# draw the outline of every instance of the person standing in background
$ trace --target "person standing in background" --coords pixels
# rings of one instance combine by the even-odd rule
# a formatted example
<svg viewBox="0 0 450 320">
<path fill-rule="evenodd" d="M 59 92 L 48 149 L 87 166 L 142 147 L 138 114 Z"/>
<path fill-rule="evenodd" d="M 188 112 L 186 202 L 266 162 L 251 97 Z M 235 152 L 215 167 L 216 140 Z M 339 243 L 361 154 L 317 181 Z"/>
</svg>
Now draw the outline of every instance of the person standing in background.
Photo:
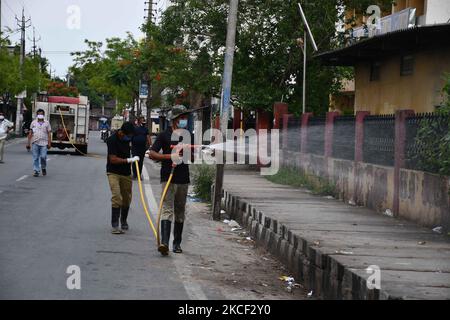
<svg viewBox="0 0 450 320">
<path fill-rule="evenodd" d="M 139 172 L 142 180 L 143 179 L 142 174 L 143 165 L 146 151 L 148 150 L 151 145 L 151 137 L 148 129 L 146 126 L 146 118 L 142 116 L 138 118 L 138 124 L 137 124 L 132 142 L 132 152 L 133 156 L 137 156 L 140 158 L 139 163 Z M 137 180 L 137 171 L 135 166 L 133 166 L 133 178 Z"/>
<path fill-rule="evenodd" d="M 9 121 L 5 118 L 4 114 L 0 112 L 0 163 L 4 163 L 3 159 L 4 149 L 6 141 L 7 136 L 9 132 L 13 127 L 14 125 Z"/>
<path fill-rule="evenodd" d="M 27 149 L 32 151 L 33 161 L 34 177 L 38 177 L 42 169 L 42 176 L 47 176 L 47 153 L 51 146 L 52 137 L 52 132 L 51 127 L 49 122 L 45 120 L 45 111 L 40 108 L 37 112 L 37 119 L 32 122 L 30 126 L 30 131 L 28 137 Z"/>
</svg>

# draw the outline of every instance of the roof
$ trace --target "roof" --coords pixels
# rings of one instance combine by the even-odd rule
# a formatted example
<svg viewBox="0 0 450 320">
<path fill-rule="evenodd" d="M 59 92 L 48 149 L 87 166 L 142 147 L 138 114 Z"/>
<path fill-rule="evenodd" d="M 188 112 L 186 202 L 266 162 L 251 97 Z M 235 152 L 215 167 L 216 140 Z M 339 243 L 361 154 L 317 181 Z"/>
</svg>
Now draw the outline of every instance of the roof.
<svg viewBox="0 0 450 320">
<path fill-rule="evenodd" d="M 450 24 L 435 24 L 437 25 L 418 26 L 385 34 L 362 40 L 352 45 L 339 49 L 318 54 L 314 57 L 321 60 L 322 64 L 333 66 L 351 66 L 358 62 L 365 61 L 372 61 L 383 57 L 405 52 L 411 52 L 420 51 L 426 49 L 438 49 L 450 46 Z"/>
</svg>

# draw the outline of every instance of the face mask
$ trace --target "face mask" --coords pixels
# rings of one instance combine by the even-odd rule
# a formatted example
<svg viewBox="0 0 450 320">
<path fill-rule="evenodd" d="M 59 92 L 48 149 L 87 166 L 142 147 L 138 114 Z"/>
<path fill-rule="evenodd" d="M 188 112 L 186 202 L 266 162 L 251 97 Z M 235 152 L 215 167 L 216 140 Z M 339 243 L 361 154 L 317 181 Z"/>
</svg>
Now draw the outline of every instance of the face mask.
<svg viewBox="0 0 450 320">
<path fill-rule="evenodd" d="M 130 137 L 125 135 L 122 139 L 122 141 L 127 142 L 129 142 L 133 139 Z"/>
<path fill-rule="evenodd" d="M 43 115 L 38 115 L 37 118 L 39 120 L 44 120 L 45 118 L 45 116 Z"/>
<path fill-rule="evenodd" d="M 142 126 L 146 126 L 146 122 L 144 122 L 140 125 Z"/>
<path fill-rule="evenodd" d="M 182 129 L 186 129 L 188 125 L 188 120 L 186 119 L 182 119 L 180 120 L 179 120 L 178 124 L 178 128 Z"/>
<path fill-rule="evenodd" d="M 0 121 L 3 121 L 5 119 L 4 116 L 0 116 Z"/>
</svg>

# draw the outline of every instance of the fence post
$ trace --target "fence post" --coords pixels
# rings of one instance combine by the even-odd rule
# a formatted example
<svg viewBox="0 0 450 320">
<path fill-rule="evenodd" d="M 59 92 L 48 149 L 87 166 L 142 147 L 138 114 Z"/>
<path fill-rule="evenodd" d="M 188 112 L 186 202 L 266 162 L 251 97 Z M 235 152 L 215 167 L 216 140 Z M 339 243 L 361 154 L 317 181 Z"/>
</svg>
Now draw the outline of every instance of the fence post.
<svg viewBox="0 0 450 320">
<path fill-rule="evenodd" d="M 281 129 L 281 125 L 283 120 L 283 116 L 286 114 L 288 114 L 288 104 L 280 102 L 276 102 L 274 105 L 273 110 L 274 108 L 274 124 L 273 128 L 276 129 Z"/>
<path fill-rule="evenodd" d="M 363 150 L 364 138 L 364 119 L 371 114 L 367 111 L 358 111 L 356 114 L 355 135 L 355 162 L 362 162 L 364 158 Z"/>
<path fill-rule="evenodd" d="M 339 116 L 341 114 L 338 112 L 328 112 L 326 116 L 325 131 L 324 152 L 324 156 L 327 158 L 332 156 L 333 150 L 333 142 L 334 124 L 335 118 Z"/>
<path fill-rule="evenodd" d="M 300 147 L 301 153 L 307 153 L 307 147 L 309 119 L 313 116 L 313 113 L 303 113 L 301 117 L 301 145 Z"/>
<path fill-rule="evenodd" d="M 220 117 L 216 115 L 214 119 L 213 126 L 214 129 L 219 129 L 220 131 Z"/>
<path fill-rule="evenodd" d="M 241 109 L 237 108 L 234 108 L 233 126 L 233 130 L 235 131 L 240 129 L 241 127 L 242 116 L 242 112 Z M 245 128 L 244 129 L 245 131 Z"/>
<path fill-rule="evenodd" d="M 257 140 L 257 151 L 258 149 L 257 155 L 258 153 L 257 160 L 258 166 L 261 167 L 262 165 L 259 155 L 260 141 L 260 130 L 266 130 L 268 135 L 270 129 L 271 129 L 270 123 L 270 119 L 271 113 L 268 112 L 264 110 L 257 110 L 256 124 Z"/>
<path fill-rule="evenodd" d="M 395 152 L 394 175 L 394 189 L 393 210 L 394 216 L 398 218 L 400 199 L 399 200 L 400 193 L 400 171 L 405 165 L 406 141 L 406 118 L 414 115 L 414 110 L 398 110 L 395 114 Z"/>
</svg>

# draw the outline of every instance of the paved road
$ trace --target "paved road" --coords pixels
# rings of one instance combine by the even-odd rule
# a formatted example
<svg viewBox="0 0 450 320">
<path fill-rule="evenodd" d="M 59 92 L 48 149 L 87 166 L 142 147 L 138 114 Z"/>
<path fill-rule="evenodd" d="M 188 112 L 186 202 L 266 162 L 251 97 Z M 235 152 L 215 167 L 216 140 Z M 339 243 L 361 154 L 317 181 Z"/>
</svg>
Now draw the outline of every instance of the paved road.
<svg viewBox="0 0 450 320">
<path fill-rule="evenodd" d="M 155 241 L 149 231 L 149 227 L 138 201 L 138 187 L 134 187 L 134 201 L 130 213 L 130 232 L 124 236 L 110 235 L 110 195 L 105 173 L 105 160 L 71 155 L 51 154 L 47 177 L 32 178 L 31 155 L 25 151 L 25 143 L 22 139 L 7 146 L 5 153 L 5 164 L 0 164 L 0 299 L 185 299 L 202 297 L 201 288 L 192 287 L 188 279 L 181 279 L 177 270 L 177 259 L 162 259 L 155 249 Z M 67 290 L 67 266 L 76 265 L 81 268 L 81 290 Z M 105 156 L 107 147 L 100 141 L 98 133 L 91 133 L 89 152 Z"/>
</svg>

